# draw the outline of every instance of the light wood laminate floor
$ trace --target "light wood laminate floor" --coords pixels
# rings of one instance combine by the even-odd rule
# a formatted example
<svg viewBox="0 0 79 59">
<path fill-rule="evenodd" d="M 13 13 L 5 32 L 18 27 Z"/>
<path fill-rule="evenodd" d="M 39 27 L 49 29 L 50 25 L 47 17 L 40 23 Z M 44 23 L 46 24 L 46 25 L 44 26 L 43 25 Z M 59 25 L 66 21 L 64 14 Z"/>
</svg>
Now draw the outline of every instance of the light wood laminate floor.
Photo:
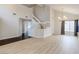
<svg viewBox="0 0 79 59">
<path fill-rule="evenodd" d="M 33 38 L 27 39 L 20 41 L 5 45 L 1 46 L 0 47 L 0 54 L 68 54 L 77 53 L 75 54 L 79 53 L 79 41 L 78 37 L 68 36 L 57 35 L 53 35 L 53 36 L 45 38 L 39 38 L 41 39 Z"/>
</svg>

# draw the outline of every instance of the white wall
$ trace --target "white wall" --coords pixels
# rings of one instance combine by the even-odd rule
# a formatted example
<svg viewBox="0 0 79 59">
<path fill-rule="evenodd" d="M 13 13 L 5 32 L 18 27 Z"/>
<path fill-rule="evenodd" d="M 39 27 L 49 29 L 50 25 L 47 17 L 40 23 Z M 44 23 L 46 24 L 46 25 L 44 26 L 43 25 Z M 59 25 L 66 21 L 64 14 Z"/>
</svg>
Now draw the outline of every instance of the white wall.
<svg viewBox="0 0 79 59">
<path fill-rule="evenodd" d="M 47 29 L 44 30 L 44 37 L 46 37 L 50 36 L 54 34 L 54 11 L 50 6 L 49 10 L 50 14 L 49 13 L 50 19 L 49 17 L 50 23 L 49 21 L 50 25 Z"/>
<path fill-rule="evenodd" d="M 51 30 L 51 34 L 54 34 L 54 11 L 50 6 L 50 24 Z"/>
<path fill-rule="evenodd" d="M 57 17 L 59 16 L 57 15 L 61 15 L 56 11 L 54 9 L 54 34 L 60 34 L 60 30 L 61 26 L 60 19 L 59 21 Z M 52 8 L 52 10 L 53 10 L 53 9 Z"/>
<path fill-rule="evenodd" d="M 20 31 L 19 32 L 20 28 L 19 27 L 21 26 L 19 25 L 19 18 L 21 17 L 21 18 L 24 18 L 25 16 L 28 16 L 28 18 L 32 18 L 32 8 L 29 8 L 21 5 L 0 5 L 0 17 L 2 19 L 2 22 L 0 24 L 1 26 L 0 27 L 2 29 L 2 31 L 0 30 L 1 35 L 0 35 L 1 37 L 0 37 L 0 41 L 1 39 L 12 38 L 12 37 L 16 37 L 22 35 L 20 34 Z M 16 15 L 13 15 L 13 13 L 16 13 Z M 1 20 L 0 20 L 1 21 Z M 1 27 L 2 27 L 2 28 Z"/>
</svg>

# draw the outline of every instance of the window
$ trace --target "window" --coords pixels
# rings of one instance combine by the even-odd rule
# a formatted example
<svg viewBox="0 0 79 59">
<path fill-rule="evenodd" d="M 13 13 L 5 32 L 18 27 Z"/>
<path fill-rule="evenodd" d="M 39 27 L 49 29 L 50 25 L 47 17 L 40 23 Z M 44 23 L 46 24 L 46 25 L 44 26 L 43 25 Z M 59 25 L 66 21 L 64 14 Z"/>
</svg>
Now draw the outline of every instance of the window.
<svg viewBox="0 0 79 59">
<path fill-rule="evenodd" d="M 65 21 L 65 32 L 74 32 L 74 21 Z"/>
</svg>

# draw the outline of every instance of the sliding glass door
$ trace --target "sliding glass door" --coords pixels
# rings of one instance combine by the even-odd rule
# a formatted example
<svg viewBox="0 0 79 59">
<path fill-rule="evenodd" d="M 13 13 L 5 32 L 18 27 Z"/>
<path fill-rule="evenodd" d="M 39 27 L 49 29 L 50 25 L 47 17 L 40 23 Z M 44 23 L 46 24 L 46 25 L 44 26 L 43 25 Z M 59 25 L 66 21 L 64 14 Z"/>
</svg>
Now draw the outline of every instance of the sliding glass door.
<svg viewBox="0 0 79 59">
<path fill-rule="evenodd" d="M 75 24 L 75 22 L 73 21 L 65 21 L 65 28 L 64 26 L 65 30 L 64 28 L 65 34 L 66 35 L 74 35 L 75 29 L 74 30 Z"/>
</svg>

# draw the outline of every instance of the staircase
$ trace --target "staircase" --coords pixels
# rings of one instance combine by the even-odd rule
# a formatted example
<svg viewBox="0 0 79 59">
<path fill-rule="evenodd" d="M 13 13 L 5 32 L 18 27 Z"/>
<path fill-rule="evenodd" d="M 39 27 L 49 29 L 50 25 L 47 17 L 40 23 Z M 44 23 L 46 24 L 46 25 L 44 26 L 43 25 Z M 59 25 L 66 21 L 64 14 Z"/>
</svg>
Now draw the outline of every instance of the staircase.
<svg viewBox="0 0 79 59">
<path fill-rule="evenodd" d="M 34 25 L 32 29 L 33 29 L 32 33 L 33 37 L 38 38 L 43 38 L 44 36 L 44 32 L 49 29 L 48 28 L 50 25 L 50 23 L 46 21 L 45 22 L 41 22 L 37 17 L 33 15 L 33 20 L 31 21 L 33 21 L 32 25 Z"/>
</svg>

